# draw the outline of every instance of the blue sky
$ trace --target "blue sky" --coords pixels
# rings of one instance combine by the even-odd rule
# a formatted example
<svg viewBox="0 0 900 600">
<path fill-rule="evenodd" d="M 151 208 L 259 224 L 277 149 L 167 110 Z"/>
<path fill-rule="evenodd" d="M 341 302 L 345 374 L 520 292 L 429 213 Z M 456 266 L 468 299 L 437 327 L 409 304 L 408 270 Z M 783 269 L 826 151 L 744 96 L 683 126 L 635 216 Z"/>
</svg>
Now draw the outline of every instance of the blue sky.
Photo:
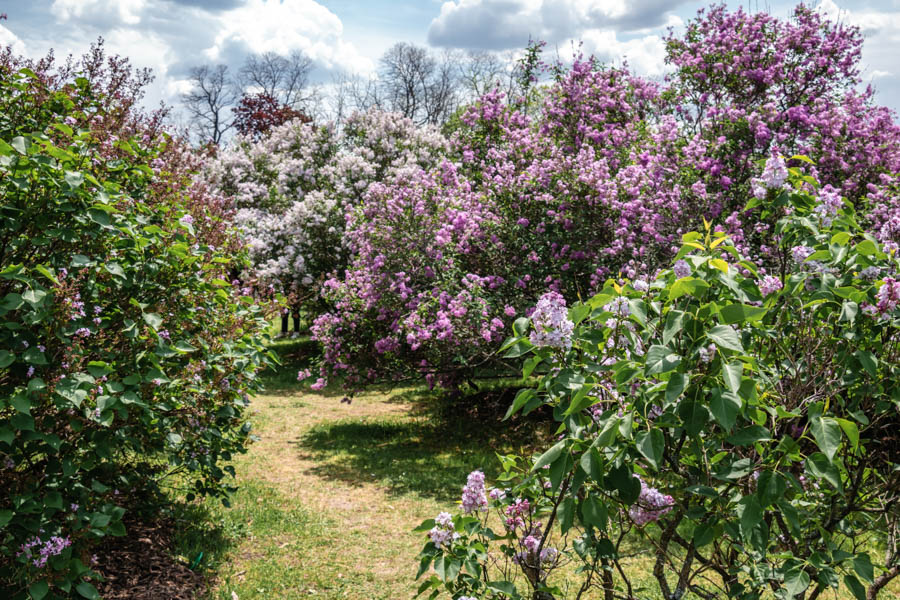
<svg viewBox="0 0 900 600">
<path fill-rule="evenodd" d="M 103 36 L 111 50 L 129 56 L 136 65 L 153 68 L 157 78 L 147 100 L 175 102 L 179 93 L 186 90 L 188 69 L 196 64 L 222 62 L 238 67 L 247 53 L 272 50 L 282 54 L 301 49 L 316 61 L 318 78 L 326 82 L 335 71 L 372 73 L 382 52 L 396 42 L 407 41 L 435 47 L 472 48 L 505 51 L 520 49 L 530 37 L 544 40 L 567 56 L 574 41 L 583 41 L 585 51 L 617 63 L 626 58 L 631 66 L 644 75 L 658 77 L 664 73 L 662 40 L 668 27 L 679 28 L 708 2 L 660 0 L 364 0 L 0 0 L 0 12 L 6 12 L 10 19 L 0 23 L 0 42 L 11 43 L 20 52 L 37 58 L 53 47 L 59 56 L 82 53 L 97 36 Z M 900 0 L 853 2 L 845 0 L 820 0 L 815 3 L 824 12 L 862 28 L 866 39 L 863 56 L 864 79 L 876 86 L 879 102 L 900 111 Z M 751 10 L 764 9 L 782 17 L 790 13 L 794 2 L 728 2 Z"/>
</svg>

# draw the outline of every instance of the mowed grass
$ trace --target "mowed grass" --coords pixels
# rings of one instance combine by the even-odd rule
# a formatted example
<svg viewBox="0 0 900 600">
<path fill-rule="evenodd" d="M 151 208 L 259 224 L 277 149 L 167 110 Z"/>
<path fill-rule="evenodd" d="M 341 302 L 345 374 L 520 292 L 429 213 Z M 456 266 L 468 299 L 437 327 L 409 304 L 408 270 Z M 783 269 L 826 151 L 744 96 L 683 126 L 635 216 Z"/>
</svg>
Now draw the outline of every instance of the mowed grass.
<svg viewBox="0 0 900 600">
<path fill-rule="evenodd" d="M 294 378 L 315 348 L 304 339 L 276 343 L 286 365 L 267 375 L 267 393 L 254 400 L 252 422 L 259 439 L 236 463 L 238 488 L 230 509 L 212 501 L 186 506 L 177 544 L 180 559 L 206 571 L 214 582 L 206 600 L 292 599 L 305 598 L 377 600 L 413 597 L 419 584 L 415 580 L 416 557 L 426 538 L 412 529 L 443 510 L 454 512 L 467 473 L 482 468 L 490 481 L 499 473 L 495 453 L 526 452 L 545 446 L 550 431 L 535 424 L 501 422 L 496 410 L 472 418 L 456 414 L 425 388 L 374 389 L 347 401 L 337 388 L 315 393 L 300 389 Z M 652 575 L 653 553 L 631 546 L 626 568 L 639 598 L 662 600 Z M 883 592 L 882 597 L 900 597 L 896 584 Z M 827 597 L 850 598 L 828 592 Z"/>
</svg>

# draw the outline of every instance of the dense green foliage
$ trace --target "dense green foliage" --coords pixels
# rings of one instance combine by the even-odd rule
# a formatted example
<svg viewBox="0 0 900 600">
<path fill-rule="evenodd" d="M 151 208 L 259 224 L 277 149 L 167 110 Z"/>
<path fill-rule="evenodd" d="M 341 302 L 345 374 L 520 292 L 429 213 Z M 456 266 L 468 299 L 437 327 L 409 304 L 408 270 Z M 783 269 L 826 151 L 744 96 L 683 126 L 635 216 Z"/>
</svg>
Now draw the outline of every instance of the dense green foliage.
<svg viewBox="0 0 900 600">
<path fill-rule="evenodd" d="M 222 203 L 190 183 L 191 155 L 179 142 L 152 129 L 121 100 L 85 77 L 56 78 L 28 69 L 0 69 L 0 490 L 0 578 L 13 598 L 98 597 L 91 582 L 91 547 L 104 536 L 125 534 L 122 518 L 130 501 L 149 495 L 168 473 L 181 472 L 194 494 L 226 497 L 230 467 L 223 464 L 246 447 L 250 428 L 244 417 L 257 370 L 270 361 L 258 335 L 267 324 L 259 304 L 229 284 L 229 274 L 245 266 L 222 222 Z"/>
</svg>

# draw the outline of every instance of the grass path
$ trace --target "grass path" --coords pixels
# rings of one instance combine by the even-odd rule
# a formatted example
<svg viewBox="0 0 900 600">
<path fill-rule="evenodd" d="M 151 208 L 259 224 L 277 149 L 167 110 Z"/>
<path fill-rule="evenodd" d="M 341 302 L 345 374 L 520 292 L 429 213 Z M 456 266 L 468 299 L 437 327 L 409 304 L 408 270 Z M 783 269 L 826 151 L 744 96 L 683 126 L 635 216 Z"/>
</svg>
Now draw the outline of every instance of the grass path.
<svg viewBox="0 0 900 600">
<path fill-rule="evenodd" d="M 235 464 L 240 487 L 229 510 L 209 503 L 211 528 L 207 531 L 188 530 L 180 541 L 183 558 L 190 561 L 204 552 L 204 564 L 218 579 L 211 598 L 233 600 L 232 592 L 241 600 L 272 598 L 376 599 L 411 598 L 415 592 L 416 556 L 425 538 L 411 530 L 441 510 L 452 510 L 468 471 L 483 467 L 490 476 L 497 464 L 494 451 L 507 452 L 522 445 L 508 436 L 487 434 L 490 424 L 475 428 L 463 421 L 457 426 L 440 425 L 424 411 L 430 406 L 423 402 L 424 390 L 364 394 L 345 404 L 340 395 L 303 392 L 287 386 L 254 399 L 252 420 L 259 439 Z"/>
<path fill-rule="evenodd" d="M 177 546 L 182 561 L 199 564 L 216 578 L 207 600 L 287 600 L 303 598 L 366 600 L 409 599 L 415 594 L 416 557 L 426 538 L 412 529 L 442 510 L 453 511 L 467 473 L 480 467 L 491 480 L 499 465 L 494 453 L 527 452 L 542 444 L 526 426 L 518 429 L 493 417 L 439 418 L 433 412 L 438 403 L 424 389 L 408 389 L 391 392 L 367 392 L 346 404 L 338 393 L 302 391 L 282 373 L 268 384 L 270 391 L 254 400 L 252 421 L 259 440 L 235 461 L 239 488 L 228 509 L 209 500 L 198 514 L 186 513 Z M 640 554 L 626 563 L 644 598 L 659 599 L 650 571 L 652 557 Z M 900 597 L 900 582 L 884 590 L 888 597 Z M 850 598 L 849 594 L 829 592 L 828 598 Z"/>
</svg>

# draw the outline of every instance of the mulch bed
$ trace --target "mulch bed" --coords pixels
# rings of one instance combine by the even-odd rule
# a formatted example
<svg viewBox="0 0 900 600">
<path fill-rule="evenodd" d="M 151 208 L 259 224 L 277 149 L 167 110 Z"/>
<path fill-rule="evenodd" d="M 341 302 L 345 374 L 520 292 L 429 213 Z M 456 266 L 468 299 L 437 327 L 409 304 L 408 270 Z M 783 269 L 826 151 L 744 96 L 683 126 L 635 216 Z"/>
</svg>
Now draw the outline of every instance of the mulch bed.
<svg viewBox="0 0 900 600">
<path fill-rule="evenodd" d="M 173 524 L 166 521 L 151 524 L 130 522 L 126 523 L 127 535 L 122 537 L 108 537 L 96 550 L 97 564 L 94 568 L 101 573 L 105 581 L 95 583 L 102 597 L 107 600 L 195 600 L 207 590 L 208 582 L 206 577 L 173 558 L 170 550 L 173 537 Z"/>
</svg>

